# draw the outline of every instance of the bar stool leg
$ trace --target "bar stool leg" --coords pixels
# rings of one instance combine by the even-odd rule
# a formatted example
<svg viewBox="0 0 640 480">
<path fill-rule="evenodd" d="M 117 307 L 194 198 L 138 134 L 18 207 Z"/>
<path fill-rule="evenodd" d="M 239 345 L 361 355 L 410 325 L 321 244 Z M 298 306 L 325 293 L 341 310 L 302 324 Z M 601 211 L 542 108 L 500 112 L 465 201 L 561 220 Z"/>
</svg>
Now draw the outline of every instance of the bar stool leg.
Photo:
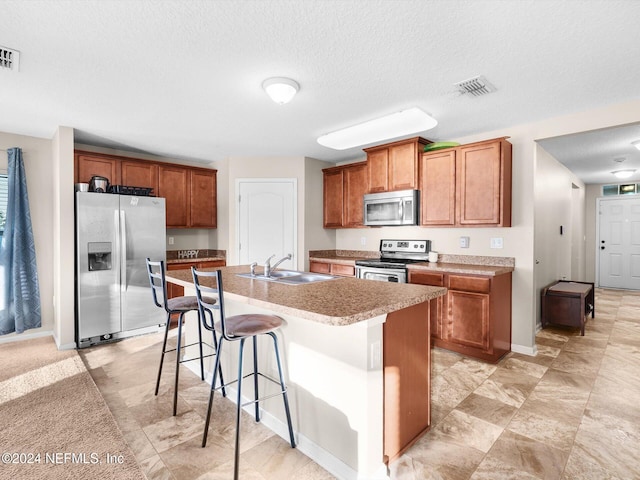
<svg viewBox="0 0 640 480">
<path fill-rule="evenodd" d="M 240 454 L 239 450 L 240 444 L 240 425 L 242 405 L 242 397 L 241 392 L 242 388 L 243 366 L 243 353 L 245 338 L 241 338 L 239 346 L 239 355 L 238 378 L 237 403 L 236 431 L 235 448 L 234 473 L 234 480 L 238 480 L 239 476 L 239 458 Z"/>
<path fill-rule="evenodd" d="M 198 324 L 199 346 L 200 356 L 201 376 L 201 380 L 204 381 L 204 366 L 203 351 L 202 330 L 199 312 L 198 313 Z"/>
<path fill-rule="evenodd" d="M 226 387 L 224 382 L 223 375 L 219 358 L 220 352 L 219 347 L 222 343 L 222 337 L 219 344 L 214 330 L 213 332 L 213 343 L 215 350 L 216 360 L 214 370 L 214 377 L 212 381 L 212 386 L 215 387 L 215 371 L 218 371 L 220 378 L 222 396 L 226 398 Z"/>
<path fill-rule="evenodd" d="M 160 381 L 164 358 L 166 350 L 166 345 L 168 337 L 168 334 L 170 327 L 171 314 L 167 313 L 167 319 L 165 331 L 163 344 L 157 380 L 155 391 L 156 397 L 158 394 Z"/>
<path fill-rule="evenodd" d="M 292 448 L 296 447 L 293 431 L 288 398 L 287 391 L 282 370 L 279 351 L 278 347 L 277 336 L 272 332 L 267 333 L 272 337 L 274 343 L 274 347 L 279 376 L 280 383 L 283 393 L 282 393 L 290 438 L 290 443 Z"/>
<path fill-rule="evenodd" d="M 255 417 L 256 422 L 260 421 L 259 405 L 258 401 L 259 397 L 258 384 L 258 371 L 257 348 L 257 336 L 253 336 L 253 373 L 254 371 L 253 377 L 254 381 Z"/>
<path fill-rule="evenodd" d="M 222 379 L 222 372 L 220 364 L 220 354 L 223 341 L 222 337 L 216 347 L 216 358 L 213 375 L 209 399 L 206 418 L 205 425 L 202 442 L 203 449 L 206 445 L 210 420 L 213 401 L 215 391 L 215 387 L 218 371 L 220 374 L 220 380 L 223 387 L 223 393 L 224 391 L 224 383 Z"/>
<path fill-rule="evenodd" d="M 178 387 L 179 381 L 180 354 L 181 349 L 182 331 L 183 318 L 184 312 L 181 312 L 179 316 L 178 323 L 178 332 L 176 350 L 176 365 L 175 378 L 174 393 L 173 412 L 173 416 L 176 416 L 177 412 Z"/>
</svg>

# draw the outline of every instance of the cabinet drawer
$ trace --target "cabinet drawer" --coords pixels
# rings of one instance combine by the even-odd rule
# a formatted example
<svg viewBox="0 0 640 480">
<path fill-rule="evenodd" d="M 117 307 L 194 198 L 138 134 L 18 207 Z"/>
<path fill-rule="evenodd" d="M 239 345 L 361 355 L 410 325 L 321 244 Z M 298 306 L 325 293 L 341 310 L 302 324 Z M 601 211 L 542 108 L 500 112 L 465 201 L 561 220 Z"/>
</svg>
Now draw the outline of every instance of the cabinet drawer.
<svg viewBox="0 0 640 480">
<path fill-rule="evenodd" d="M 310 262 L 310 271 L 316 273 L 330 273 L 330 264 L 328 263 L 316 262 Z"/>
<path fill-rule="evenodd" d="M 349 265 L 335 264 L 331 264 L 331 272 L 333 275 L 344 276 L 355 276 L 355 267 Z"/>
<path fill-rule="evenodd" d="M 491 279 L 487 277 L 475 277 L 455 275 L 449 275 L 449 289 L 468 292 L 485 293 L 490 293 Z"/>
<path fill-rule="evenodd" d="M 410 271 L 409 278 L 410 283 L 441 287 L 444 286 L 444 274 L 440 273 L 434 273 L 418 272 Z"/>
</svg>

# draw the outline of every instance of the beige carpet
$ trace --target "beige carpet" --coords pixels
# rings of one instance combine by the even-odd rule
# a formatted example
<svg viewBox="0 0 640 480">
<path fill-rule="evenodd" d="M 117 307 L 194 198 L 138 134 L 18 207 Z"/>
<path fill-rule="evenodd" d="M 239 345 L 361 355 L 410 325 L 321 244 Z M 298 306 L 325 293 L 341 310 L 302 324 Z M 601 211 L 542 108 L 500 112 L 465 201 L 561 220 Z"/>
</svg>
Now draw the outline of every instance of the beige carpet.
<svg viewBox="0 0 640 480">
<path fill-rule="evenodd" d="M 130 449 L 77 351 L 58 351 L 51 336 L 36 339 L 0 345 L 0 479 L 113 479 L 124 480 L 145 479 Z"/>
</svg>

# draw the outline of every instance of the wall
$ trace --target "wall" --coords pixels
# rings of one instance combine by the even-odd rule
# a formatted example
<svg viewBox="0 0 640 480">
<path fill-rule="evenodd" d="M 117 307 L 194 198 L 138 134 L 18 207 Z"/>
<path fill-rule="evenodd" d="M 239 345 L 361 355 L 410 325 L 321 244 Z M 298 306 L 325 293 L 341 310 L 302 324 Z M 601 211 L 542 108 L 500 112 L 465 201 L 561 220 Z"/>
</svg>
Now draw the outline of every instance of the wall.
<svg viewBox="0 0 640 480">
<path fill-rule="evenodd" d="M 225 161 L 225 179 L 219 182 L 219 199 L 222 188 L 228 188 L 226 210 L 223 202 L 219 203 L 218 213 L 220 222 L 222 216 L 226 224 L 226 238 L 224 242 L 229 247 L 227 251 L 227 265 L 238 264 L 236 212 L 237 203 L 236 180 L 244 178 L 297 178 L 298 215 L 297 220 L 298 251 L 297 256 L 299 262 L 296 268 L 303 269 L 308 265 L 308 251 L 313 249 L 334 248 L 332 234 L 324 232 L 322 228 L 322 169 L 334 165 L 329 163 L 303 157 L 231 157 Z M 220 227 L 220 236 L 225 233 Z"/>
<path fill-rule="evenodd" d="M 4 150 L 15 147 L 22 148 L 25 172 L 27 179 L 27 188 L 35 245 L 38 276 L 40 290 L 42 317 L 42 327 L 29 330 L 20 335 L 10 334 L 0 337 L 0 342 L 29 338 L 36 335 L 51 335 L 54 329 L 53 284 L 54 231 L 53 226 L 53 180 L 54 175 L 53 160 L 53 146 L 51 140 L 0 132 L 0 149 Z M 0 151 L 0 169 L 7 170 L 7 155 L 6 151 Z M 71 288 L 73 292 L 73 282 Z"/>
</svg>

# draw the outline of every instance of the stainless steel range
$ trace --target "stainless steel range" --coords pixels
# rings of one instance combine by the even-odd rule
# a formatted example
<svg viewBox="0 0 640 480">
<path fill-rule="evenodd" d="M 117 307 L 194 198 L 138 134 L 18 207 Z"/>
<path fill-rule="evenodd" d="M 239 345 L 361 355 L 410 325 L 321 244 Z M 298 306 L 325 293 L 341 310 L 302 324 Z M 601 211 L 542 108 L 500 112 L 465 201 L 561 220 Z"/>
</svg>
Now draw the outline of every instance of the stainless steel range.
<svg viewBox="0 0 640 480">
<path fill-rule="evenodd" d="M 380 243 L 380 259 L 362 260 L 356 260 L 356 278 L 401 283 L 407 283 L 407 270 L 406 265 L 410 263 L 423 262 L 428 261 L 428 254 L 431 248 L 431 240 L 387 240 L 383 239 Z"/>
</svg>

